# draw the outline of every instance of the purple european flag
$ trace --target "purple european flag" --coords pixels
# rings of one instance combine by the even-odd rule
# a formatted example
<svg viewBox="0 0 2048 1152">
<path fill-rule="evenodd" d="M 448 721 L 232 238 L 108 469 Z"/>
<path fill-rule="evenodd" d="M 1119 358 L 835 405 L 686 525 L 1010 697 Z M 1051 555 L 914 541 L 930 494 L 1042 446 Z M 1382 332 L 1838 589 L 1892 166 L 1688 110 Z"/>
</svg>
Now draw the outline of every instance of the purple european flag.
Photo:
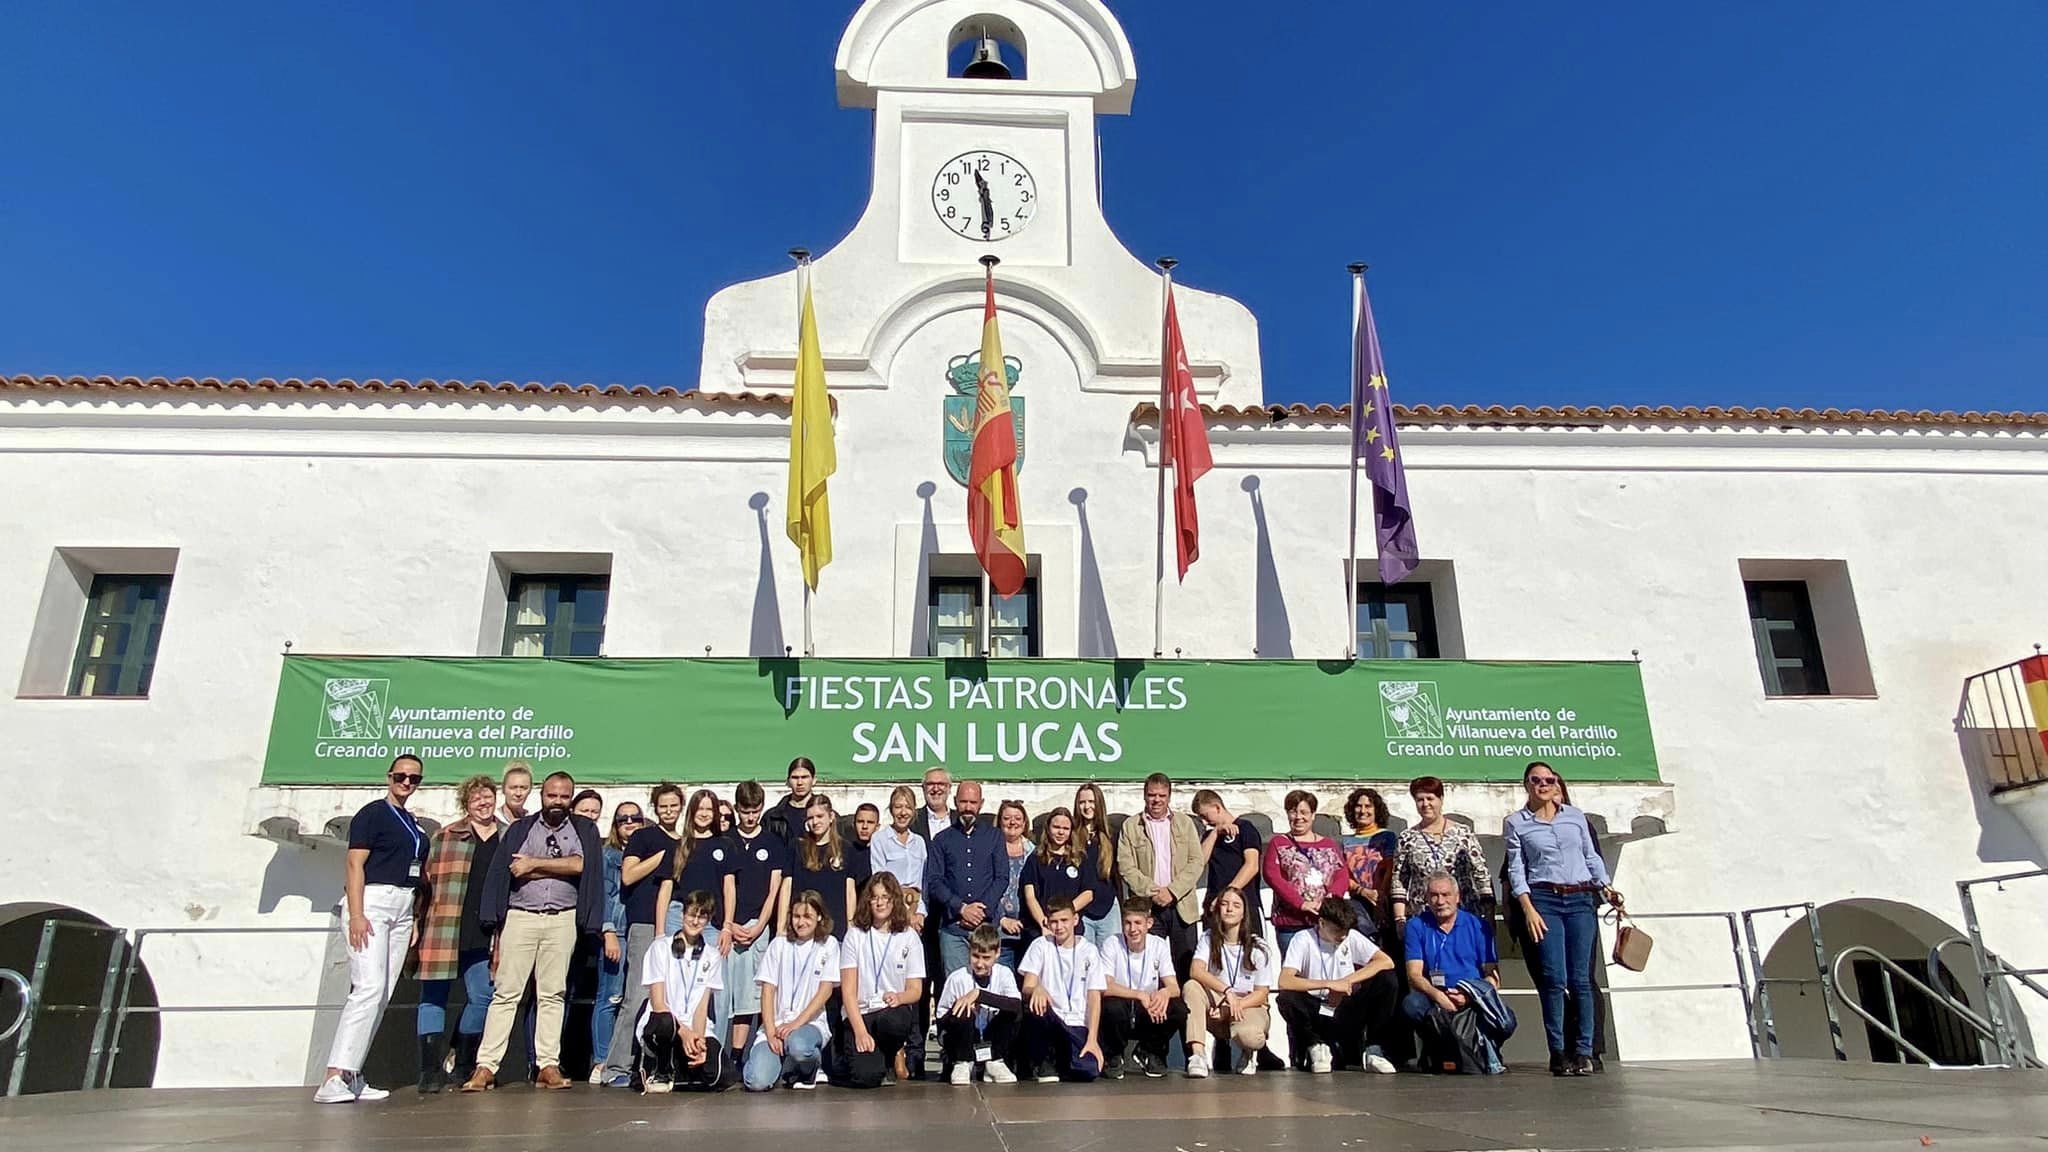
<svg viewBox="0 0 2048 1152">
<path fill-rule="evenodd" d="M 1352 451 L 1355 460 L 1363 460 L 1372 489 L 1374 529 L 1380 577 L 1385 584 L 1396 584 L 1414 571 L 1419 557 L 1401 454 L 1385 370 L 1368 295 L 1360 275 L 1354 318 L 1354 355 L 1352 393 Z"/>
</svg>

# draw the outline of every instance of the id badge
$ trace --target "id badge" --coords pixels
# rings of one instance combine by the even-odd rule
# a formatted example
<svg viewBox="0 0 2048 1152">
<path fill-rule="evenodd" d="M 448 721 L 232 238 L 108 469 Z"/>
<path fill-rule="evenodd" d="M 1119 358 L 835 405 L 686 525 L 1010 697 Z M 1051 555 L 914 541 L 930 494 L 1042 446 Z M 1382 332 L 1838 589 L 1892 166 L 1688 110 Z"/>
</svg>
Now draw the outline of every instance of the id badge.
<svg viewBox="0 0 2048 1152">
<path fill-rule="evenodd" d="M 1449 987 L 1445 973 L 1441 970 L 1431 970 L 1428 974 L 1429 982 L 1436 988 L 1443 989 Z"/>
<path fill-rule="evenodd" d="M 993 1048 L 989 1045 L 983 1044 L 975 1047 L 973 1057 L 975 1061 L 984 1063 L 993 1060 Z"/>
<path fill-rule="evenodd" d="M 422 863 L 418 860 L 413 860 L 409 867 L 409 877 L 416 880 L 422 876 Z"/>
<path fill-rule="evenodd" d="M 1325 1017 L 1334 1017 L 1336 1010 L 1335 1006 L 1330 1003 L 1326 1000 L 1319 1006 L 1319 1015 Z"/>
</svg>

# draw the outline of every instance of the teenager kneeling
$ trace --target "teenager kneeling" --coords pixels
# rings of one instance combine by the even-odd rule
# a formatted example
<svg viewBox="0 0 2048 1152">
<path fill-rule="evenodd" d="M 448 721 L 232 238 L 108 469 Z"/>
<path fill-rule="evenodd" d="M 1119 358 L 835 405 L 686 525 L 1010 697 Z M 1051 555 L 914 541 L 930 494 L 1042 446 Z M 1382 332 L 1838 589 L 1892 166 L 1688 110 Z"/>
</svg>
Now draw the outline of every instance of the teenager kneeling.
<svg viewBox="0 0 2048 1152">
<path fill-rule="evenodd" d="M 1186 1013 L 1167 940 L 1151 934 L 1155 916 L 1149 904 L 1132 901 L 1122 906 L 1121 933 L 1101 945 L 1107 984 L 1102 1003 L 1102 1046 L 1107 1056 L 1105 1076 L 1121 1079 L 1127 1061 L 1134 1059 L 1145 1076 L 1156 1078 L 1165 1075 L 1170 1038 L 1184 1025 Z"/>
<path fill-rule="evenodd" d="M 1045 935 L 1032 943 L 1020 967 L 1027 1010 L 1024 1022 L 1031 1064 L 1038 1083 L 1056 1082 L 1063 1077 L 1090 1082 L 1101 1076 L 1103 1061 L 1099 1040 L 1102 998 L 1107 983 L 1102 958 L 1093 945 L 1077 936 L 1079 917 L 1070 896 L 1055 896 L 1046 906 Z"/>
<path fill-rule="evenodd" d="M 1305 1067 L 1313 1073 L 1328 1073 L 1335 1067 L 1358 1067 L 1389 1075 L 1396 1070 L 1382 1046 L 1392 1027 L 1401 988 L 1390 957 L 1355 929 L 1357 908 L 1348 901 L 1326 900 L 1320 905 L 1314 930 L 1298 933 L 1290 942 L 1281 963 L 1278 1000 L 1297 1068 Z"/>
<path fill-rule="evenodd" d="M 843 1033 L 834 1041 L 842 1045 L 850 1087 L 868 1089 L 881 1086 L 892 1063 L 899 1058 L 918 1023 L 917 1006 L 921 1001 L 926 973 L 923 946 L 910 927 L 911 913 L 899 879 L 885 871 L 872 876 L 840 949 L 840 986 L 843 1008 Z"/>
<path fill-rule="evenodd" d="M 680 929 L 670 937 L 658 938 L 649 945 L 640 968 L 648 996 L 636 1025 L 639 1053 L 636 1069 L 646 1094 L 670 1092 L 672 1086 L 701 1091 L 724 1091 L 736 1081 L 738 1075 L 711 1029 L 713 994 L 722 991 L 725 960 L 716 945 L 716 932 L 706 933 L 716 903 L 710 891 L 692 891 L 683 899 Z"/>
<path fill-rule="evenodd" d="M 969 965 L 951 972 L 935 1005 L 939 1016 L 938 1032 L 944 1057 L 951 1064 L 950 1083 L 955 1086 L 970 1085 L 975 1065 L 982 1064 L 986 1080 L 999 1084 L 1014 1084 L 1017 1078 L 1000 1056 L 1012 1048 L 1024 1006 L 1014 974 L 998 962 L 1002 944 L 1001 934 L 993 924 L 982 923 L 967 936 Z"/>
<path fill-rule="evenodd" d="M 797 894 L 789 904 L 787 935 L 772 940 L 762 958 L 757 980 L 760 990 L 762 1026 L 747 1054 L 743 1080 L 748 1091 L 769 1091 L 782 1081 L 797 1089 L 812 1089 L 828 1034 L 823 1014 L 839 980 L 839 949 L 830 932 L 832 923 L 823 898 L 813 889 Z"/>
<path fill-rule="evenodd" d="M 1211 1038 L 1224 1045 L 1234 1041 L 1242 1051 L 1239 1072 L 1245 1076 L 1257 1073 L 1257 1053 L 1265 1048 L 1270 1024 L 1269 995 L 1274 985 L 1278 956 L 1262 935 L 1256 904 L 1249 903 L 1242 892 L 1228 888 L 1211 897 L 1196 944 L 1190 979 L 1183 990 L 1188 1012 L 1186 1037 L 1188 1078 L 1208 1077 L 1212 1066 L 1206 1045 Z"/>
</svg>

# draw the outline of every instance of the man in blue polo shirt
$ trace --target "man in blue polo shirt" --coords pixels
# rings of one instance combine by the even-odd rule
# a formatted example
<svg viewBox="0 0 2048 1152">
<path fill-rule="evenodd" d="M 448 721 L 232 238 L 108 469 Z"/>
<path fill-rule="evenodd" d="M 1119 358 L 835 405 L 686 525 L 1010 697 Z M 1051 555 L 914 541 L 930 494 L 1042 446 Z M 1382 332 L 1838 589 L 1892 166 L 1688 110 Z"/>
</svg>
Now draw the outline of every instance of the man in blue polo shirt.
<svg viewBox="0 0 2048 1152">
<path fill-rule="evenodd" d="M 1502 1071 L 1497 1049 L 1514 1030 L 1516 1020 L 1498 997 L 1497 954 L 1490 925 L 1458 907 L 1459 891 L 1456 878 L 1440 870 L 1425 881 L 1425 914 L 1408 920 L 1404 935 L 1407 983 L 1411 989 L 1401 1002 L 1404 1016 L 1448 1038 L 1453 1019 L 1464 1013 L 1478 1013 L 1480 1039 L 1476 1052 L 1460 1061 L 1488 1073 Z"/>
</svg>

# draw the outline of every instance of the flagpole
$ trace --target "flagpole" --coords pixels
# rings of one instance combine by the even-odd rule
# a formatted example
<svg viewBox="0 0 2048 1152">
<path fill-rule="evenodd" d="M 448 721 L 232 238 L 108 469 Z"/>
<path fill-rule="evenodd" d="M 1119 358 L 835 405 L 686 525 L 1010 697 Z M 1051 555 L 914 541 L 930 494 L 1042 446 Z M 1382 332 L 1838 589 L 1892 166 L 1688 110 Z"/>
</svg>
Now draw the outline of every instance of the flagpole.
<svg viewBox="0 0 2048 1152">
<path fill-rule="evenodd" d="M 1360 386 L 1358 379 L 1360 350 L 1358 344 L 1362 332 L 1363 278 L 1368 265 L 1355 262 L 1348 265 L 1353 281 L 1352 382 L 1351 440 L 1348 449 L 1348 498 L 1349 508 L 1346 565 L 1347 632 L 1346 659 L 1356 661 L 1358 628 L 1357 614 L 1359 581 L 1356 563 L 1358 556 L 1358 432 L 1362 421 Z"/>
<path fill-rule="evenodd" d="M 1156 484 L 1154 658 L 1163 657 L 1163 594 L 1165 579 L 1166 470 L 1168 462 L 1168 390 L 1172 367 L 1167 357 L 1166 309 L 1172 286 L 1172 273 L 1179 261 L 1170 257 L 1161 257 L 1155 263 L 1162 273 L 1162 303 L 1160 384 L 1158 402 L 1159 451 Z"/>
<path fill-rule="evenodd" d="M 802 304 L 810 277 L 810 251 L 797 246 L 788 250 L 788 254 L 798 265 L 798 326 L 800 334 L 802 329 Z M 812 604 L 813 592 L 808 578 L 804 578 L 802 597 L 803 654 L 807 657 L 815 656 L 812 621 Z M 799 370 L 800 375 L 802 353 L 799 349 Z"/>
</svg>

